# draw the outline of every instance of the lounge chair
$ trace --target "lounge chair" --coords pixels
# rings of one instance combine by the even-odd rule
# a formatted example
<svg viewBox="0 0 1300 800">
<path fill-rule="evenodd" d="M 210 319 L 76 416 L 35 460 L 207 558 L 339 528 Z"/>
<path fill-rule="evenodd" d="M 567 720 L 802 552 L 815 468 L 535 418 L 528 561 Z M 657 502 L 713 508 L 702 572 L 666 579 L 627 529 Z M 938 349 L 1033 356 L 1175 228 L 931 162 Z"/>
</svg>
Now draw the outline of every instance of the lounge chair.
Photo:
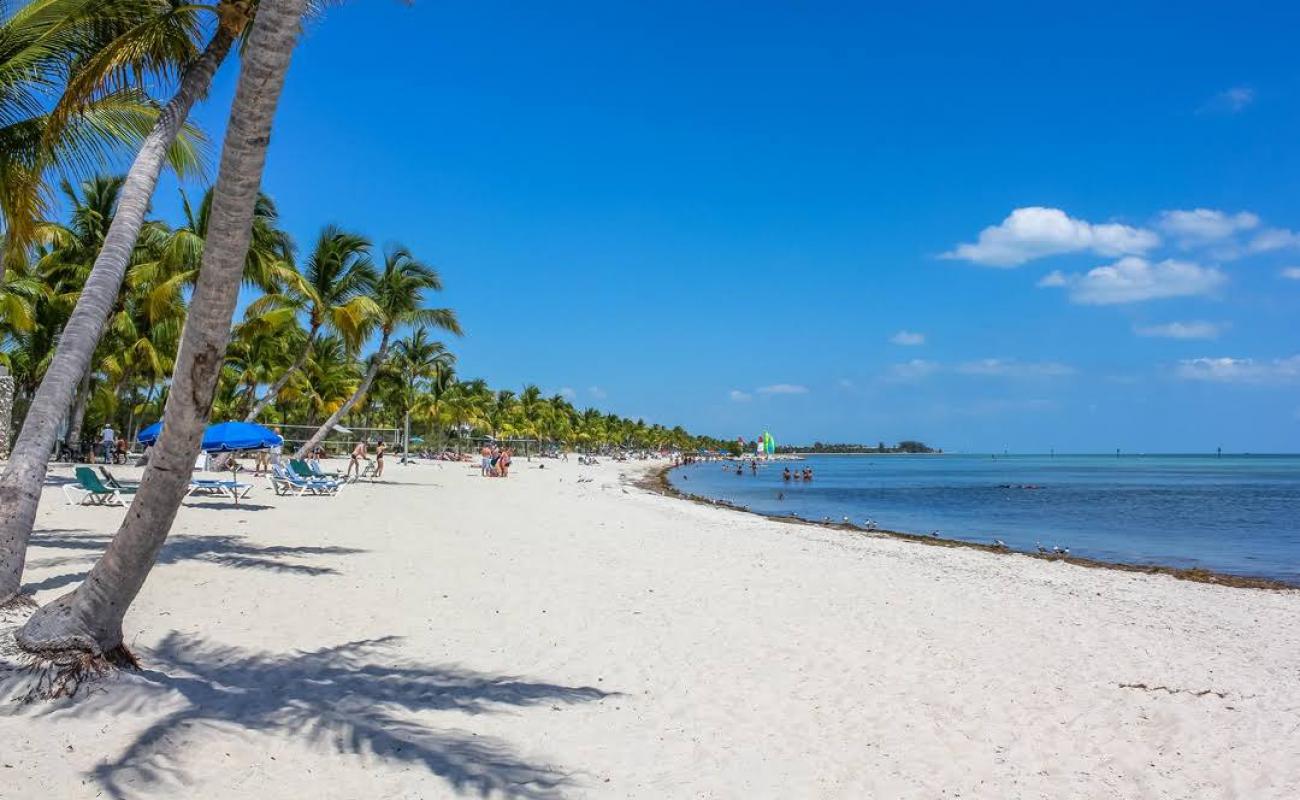
<svg viewBox="0 0 1300 800">
<path fill-rule="evenodd" d="M 306 494 L 321 495 L 333 495 L 339 492 L 344 482 L 320 478 L 305 478 L 294 474 L 287 470 L 281 465 L 273 465 L 270 478 L 273 489 L 277 495 L 284 496 L 292 494 L 299 496 Z"/>
<path fill-rule="evenodd" d="M 139 481 L 123 481 L 116 479 L 105 467 L 101 466 L 97 468 L 102 477 L 104 483 L 107 487 L 122 490 L 129 490 L 134 491 L 138 489 L 139 485 Z"/>
<path fill-rule="evenodd" d="M 344 480 L 344 475 L 336 470 L 327 472 L 322 468 L 318 459 L 313 459 L 305 462 L 314 477 L 330 480 Z"/>
<path fill-rule="evenodd" d="M 246 498 L 253 488 L 252 484 L 241 483 L 231 480 L 205 479 L 192 478 L 186 495 L 197 493 L 211 495 L 229 495 L 236 501 Z"/>
<path fill-rule="evenodd" d="M 106 486 L 95 472 L 88 467 L 80 466 L 74 469 L 78 485 L 64 485 L 62 489 L 69 503 L 75 505 L 109 505 L 126 506 L 130 497 L 137 489 L 124 487 L 115 488 Z M 78 490 L 83 493 L 80 499 L 74 499 L 73 490 Z"/>
<path fill-rule="evenodd" d="M 329 475 L 315 472 L 306 461 L 291 458 L 288 462 L 289 466 L 289 471 L 293 475 L 306 480 L 334 480 L 339 476 L 333 475 Z"/>
</svg>

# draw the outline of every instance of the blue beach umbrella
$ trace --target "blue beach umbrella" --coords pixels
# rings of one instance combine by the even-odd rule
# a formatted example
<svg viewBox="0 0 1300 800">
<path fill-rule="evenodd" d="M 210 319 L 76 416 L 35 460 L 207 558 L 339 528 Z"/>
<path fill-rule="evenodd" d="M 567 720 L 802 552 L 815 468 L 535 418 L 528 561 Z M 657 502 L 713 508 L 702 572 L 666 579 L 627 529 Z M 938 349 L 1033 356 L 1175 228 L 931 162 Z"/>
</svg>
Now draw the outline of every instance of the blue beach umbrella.
<svg viewBox="0 0 1300 800">
<path fill-rule="evenodd" d="M 262 449 L 283 443 L 283 438 L 266 427 L 254 423 L 236 422 L 224 422 L 209 426 L 205 431 L 201 447 L 205 452 L 221 452 Z M 161 421 L 145 428 L 136 436 L 139 442 L 147 446 L 155 443 L 161 431 Z"/>
</svg>

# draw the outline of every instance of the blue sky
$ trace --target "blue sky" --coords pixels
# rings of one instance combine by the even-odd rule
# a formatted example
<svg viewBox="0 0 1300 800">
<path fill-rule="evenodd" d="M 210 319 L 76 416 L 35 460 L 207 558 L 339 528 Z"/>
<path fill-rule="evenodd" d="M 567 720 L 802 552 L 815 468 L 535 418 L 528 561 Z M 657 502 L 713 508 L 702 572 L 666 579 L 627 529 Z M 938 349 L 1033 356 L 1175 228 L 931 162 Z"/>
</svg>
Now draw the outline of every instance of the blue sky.
<svg viewBox="0 0 1300 800">
<path fill-rule="evenodd" d="M 462 375 L 516 388 L 529 381 L 600 407 L 729 437 L 771 429 L 781 441 L 921 439 L 952 450 L 1073 451 L 1299 451 L 1300 439 L 1300 78 L 1292 35 L 1300 16 L 1292 4 L 999 4 L 904 4 L 883 11 L 855 3 L 515 3 L 422 0 L 412 6 L 374 0 L 337 7 L 312 24 L 295 58 L 273 139 L 265 185 L 301 245 L 332 221 L 384 242 L 399 240 L 442 270 L 448 288 L 437 302 L 457 308 L 469 335 L 454 344 Z M 217 137 L 222 129 L 235 75 L 231 64 L 196 119 Z M 164 183 L 155 206 L 161 215 L 175 214 L 175 183 Z"/>
</svg>

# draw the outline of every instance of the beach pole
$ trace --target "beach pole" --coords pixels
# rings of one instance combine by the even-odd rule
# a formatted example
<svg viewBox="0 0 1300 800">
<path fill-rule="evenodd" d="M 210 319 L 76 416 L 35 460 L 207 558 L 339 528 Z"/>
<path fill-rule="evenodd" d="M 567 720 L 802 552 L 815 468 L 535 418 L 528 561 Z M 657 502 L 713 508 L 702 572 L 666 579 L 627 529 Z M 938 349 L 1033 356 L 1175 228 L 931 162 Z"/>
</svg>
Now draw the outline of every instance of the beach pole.
<svg viewBox="0 0 1300 800">
<path fill-rule="evenodd" d="M 404 431 L 403 454 L 402 463 L 410 463 L 409 449 L 410 445 L 410 412 L 407 408 L 404 419 Z"/>
</svg>

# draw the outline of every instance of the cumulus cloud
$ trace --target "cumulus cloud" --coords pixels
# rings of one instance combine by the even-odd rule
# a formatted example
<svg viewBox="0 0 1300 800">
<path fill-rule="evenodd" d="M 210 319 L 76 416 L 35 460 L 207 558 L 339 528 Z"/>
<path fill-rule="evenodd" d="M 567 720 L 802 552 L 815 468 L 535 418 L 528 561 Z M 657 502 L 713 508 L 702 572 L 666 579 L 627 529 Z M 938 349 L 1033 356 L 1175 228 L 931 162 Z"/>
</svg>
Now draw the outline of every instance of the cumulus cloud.
<svg viewBox="0 0 1300 800">
<path fill-rule="evenodd" d="M 1156 232 L 1116 223 L 1095 224 L 1069 216 L 1061 209 L 1038 207 L 1015 208 L 999 225 L 985 227 L 975 243 L 965 243 L 942 255 L 943 258 L 965 260 L 991 267 L 1015 267 L 1034 259 L 1055 255 L 1088 252 L 1110 257 L 1145 253 L 1161 242 Z"/>
<path fill-rule="evenodd" d="M 752 399 L 752 395 L 740 390 L 734 389 L 729 392 L 729 398 L 734 402 L 747 402 Z"/>
<path fill-rule="evenodd" d="M 989 358 L 964 363 L 957 366 L 956 371 L 961 374 L 1000 377 L 1020 378 L 1033 377 L 1056 377 L 1074 374 L 1074 368 L 1057 362 L 1023 362 L 1012 359 Z"/>
<path fill-rule="evenodd" d="M 922 359 L 913 359 L 907 362 L 892 365 L 883 378 L 888 382 L 901 383 L 919 381 L 937 372 L 942 368 L 940 364 Z"/>
<path fill-rule="evenodd" d="M 780 383 L 761 387 L 756 390 L 759 394 L 778 395 L 787 395 L 804 394 L 808 393 L 807 387 L 800 385 Z"/>
<path fill-rule="evenodd" d="M 1261 253 L 1284 249 L 1300 247 L 1300 233 L 1282 228 L 1271 228 L 1262 231 L 1251 240 L 1248 246 L 1249 251 L 1253 253 Z"/>
<path fill-rule="evenodd" d="M 1280 275 L 1284 278 L 1294 280 L 1300 280 L 1300 267 L 1286 267 L 1281 270 Z"/>
<path fill-rule="evenodd" d="M 1155 263 L 1139 257 L 1129 256 L 1109 265 L 1098 267 L 1082 274 L 1065 274 L 1059 271 L 1052 272 L 1038 282 L 1038 286 L 1068 288 L 1071 302 L 1088 305 L 1101 305 L 1131 303 L 1154 299 L 1212 294 L 1226 282 L 1227 276 L 1214 267 L 1204 267 L 1191 262 L 1168 259 Z"/>
<path fill-rule="evenodd" d="M 1220 357 L 1188 359 L 1180 362 L 1176 374 L 1183 379 L 1225 383 L 1288 383 L 1300 380 L 1300 354 L 1289 357 L 1262 361 L 1249 358 Z"/>
<path fill-rule="evenodd" d="M 1138 336 L 1189 340 L 1194 339 L 1215 339 L 1227 328 L 1227 324 L 1223 324 L 1201 321 L 1173 322 L 1163 324 L 1144 326 L 1135 326 L 1134 331 Z"/>
<path fill-rule="evenodd" d="M 1242 112 L 1254 102 L 1256 96 L 1253 88 L 1242 86 L 1237 86 L 1218 93 L 1208 100 L 1200 109 L 1202 113 L 1234 114 Z"/>
<path fill-rule="evenodd" d="M 889 340 L 891 343 L 902 346 L 917 346 L 925 344 L 926 336 L 922 333 L 900 330 L 891 336 Z"/>
<path fill-rule="evenodd" d="M 1231 214 L 1218 210 L 1199 208 L 1190 210 L 1170 210 L 1162 212 L 1156 225 L 1186 248 L 1227 239 L 1242 231 L 1252 230 L 1260 224 L 1259 216 L 1243 211 Z"/>
</svg>

